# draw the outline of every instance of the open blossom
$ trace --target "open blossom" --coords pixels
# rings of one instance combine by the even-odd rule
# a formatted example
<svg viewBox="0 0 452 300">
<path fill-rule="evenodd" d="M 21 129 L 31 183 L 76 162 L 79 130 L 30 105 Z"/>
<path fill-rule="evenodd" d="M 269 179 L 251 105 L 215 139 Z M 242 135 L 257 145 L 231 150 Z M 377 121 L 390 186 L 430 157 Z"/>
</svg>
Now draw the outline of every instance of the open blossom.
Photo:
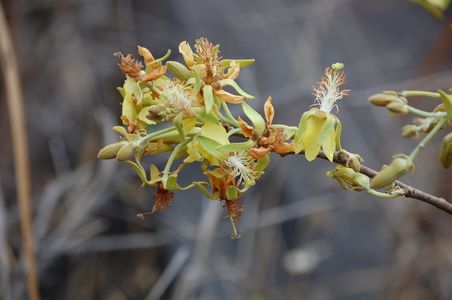
<svg viewBox="0 0 452 300">
<path fill-rule="evenodd" d="M 223 163 L 223 169 L 232 176 L 235 177 L 237 187 L 243 186 L 248 187 L 254 185 L 258 175 L 254 169 L 256 165 L 256 160 L 247 152 L 239 152 L 229 156 Z"/>
<path fill-rule="evenodd" d="M 349 90 L 341 90 L 340 88 L 345 82 L 345 75 L 342 69 L 344 64 L 337 63 L 325 69 L 325 74 L 321 79 L 317 87 L 314 87 L 315 105 L 319 107 L 313 108 L 303 114 L 300 120 L 298 130 L 293 142 L 295 153 L 298 153 L 304 150 L 306 159 L 310 161 L 314 160 L 320 152 L 321 148 L 331 162 L 333 159 L 335 150 L 341 148 L 340 142 L 341 128 L 341 124 L 339 120 L 335 115 L 331 114 L 332 108 L 337 107 L 336 102 L 349 94 Z"/>
</svg>

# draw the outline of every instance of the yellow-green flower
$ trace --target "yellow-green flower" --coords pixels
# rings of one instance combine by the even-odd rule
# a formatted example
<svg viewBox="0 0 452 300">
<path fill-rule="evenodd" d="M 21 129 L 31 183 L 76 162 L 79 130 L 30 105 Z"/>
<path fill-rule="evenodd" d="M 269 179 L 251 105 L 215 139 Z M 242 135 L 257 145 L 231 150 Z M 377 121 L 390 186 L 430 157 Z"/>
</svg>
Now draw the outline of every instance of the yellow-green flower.
<svg viewBox="0 0 452 300">
<path fill-rule="evenodd" d="M 341 128 L 341 124 L 338 118 L 331 113 L 332 109 L 337 107 L 336 102 L 349 94 L 349 90 L 341 90 L 340 88 L 345 82 L 345 75 L 342 70 L 343 64 L 337 63 L 325 69 L 325 74 L 321 79 L 317 87 L 314 88 L 315 103 L 318 107 L 311 109 L 303 114 L 300 121 L 297 133 L 293 141 L 295 153 L 299 153 L 304 149 L 306 159 L 310 161 L 314 160 L 322 149 L 327 158 L 332 162 L 335 150 L 341 148 L 340 142 Z"/>
</svg>

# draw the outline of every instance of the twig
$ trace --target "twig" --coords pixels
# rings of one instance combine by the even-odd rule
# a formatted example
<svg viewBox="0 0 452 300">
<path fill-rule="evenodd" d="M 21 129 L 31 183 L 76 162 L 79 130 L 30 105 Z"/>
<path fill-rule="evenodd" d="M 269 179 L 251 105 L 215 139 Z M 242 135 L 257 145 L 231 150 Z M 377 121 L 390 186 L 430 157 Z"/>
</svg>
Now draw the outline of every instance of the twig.
<svg viewBox="0 0 452 300">
<path fill-rule="evenodd" d="M 403 195 L 408 198 L 416 199 L 434 206 L 439 209 L 452 215 L 452 204 L 445 199 L 427 193 L 413 187 L 404 183 L 399 181 L 395 181 L 395 185 L 403 190 Z M 361 166 L 360 174 L 361 173 L 371 178 L 375 177 L 379 173 L 375 170 L 365 166 Z M 333 161 L 338 164 L 345 166 L 348 158 L 343 153 L 339 153 L 339 154 L 335 156 Z M 328 159 L 322 152 L 317 156 L 322 159 L 329 160 Z"/>
<path fill-rule="evenodd" d="M 22 234 L 24 252 L 26 261 L 26 271 L 29 299 L 36 300 L 40 299 L 35 255 L 34 255 L 31 218 L 32 218 L 30 201 L 31 197 L 30 184 L 30 168 L 28 156 L 27 131 L 25 123 L 22 94 L 20 85 L 18 69 L 14 50 L 8 27 L 2 5 L 0 5 L 0 57 L 5 85 L 6 95 L 10 119 L 10 126 L 14 158 L 14 163 L 16 171 L 16 182 L 20 212 L 21 236 Z"/>
</svg>

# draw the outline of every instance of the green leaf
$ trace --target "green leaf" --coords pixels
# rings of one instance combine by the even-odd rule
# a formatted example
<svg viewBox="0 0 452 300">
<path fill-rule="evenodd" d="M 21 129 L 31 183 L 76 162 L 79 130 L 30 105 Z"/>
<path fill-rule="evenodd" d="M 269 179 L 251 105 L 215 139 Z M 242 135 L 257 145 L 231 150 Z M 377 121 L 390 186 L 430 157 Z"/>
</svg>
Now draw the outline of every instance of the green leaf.
<svg viewBox="0 0 452 300">
<path fill-rule="evenodd" d="M 141 166 L 134 162 L 129 160 L 127 160 L 126 163 L 128 163 L 135 171 L 141 180 L 143 184 L 147 184 L 148 182 L 144 169 Z"/>
<path fill-rule="evenodd" d="M 245 102 L 243 102 L 242 105 L 243 110 L 246 115 L 250 120 L 253 123 L 254 131 L 261 135 L 264 133 L 266 127 L 266 123 L 262 116 L 250 106 Z"/>
<path fill-rule="evenodd" d="M 213 91 L 212 86 L 208 85 L 205 85 L 203 88 L 203 93 L 206 111 L 207 115 L 208 114 L 211 112 L 214 102 Z"/>
<path fill-rule="evenodd" d="M 246 67 L 252 65 L 255 61 L 255 59 L 224 59 L 220 61 L 222 62 L 221 63 L 222 67 L 226 68 L 229 67 L 232 61 L 236 61 L 238 63 L 241 68 Z"/>
<path fill-rule="evenodd" d="M 201 80 L 199 74 L 195 71 L 197 70 L 192 70 L 192 74 L 193 74 L 195 80 L 194 85 L 193 91 L 194 95 L 198 95 L 201 89 Z"/>
<path fill-rule="evenodd" d="M 448 116 L 449 121 L 452 121 L 452 95 L 448 95 L 448 94 L 441 90 L 439 90 L 440 98 L 444 105 Z"/>
<path fill-rule="evenodd" d="M 235 89 L 235 91 L 241 95 L 242 96 L 248 99 L 254 99 L 255 97 L 247 93 L 240 88 L 240 87 L 234 80 L 230 79 L 224 79 L 217 82 L 220 83 L 221 87 L 228 86 L 230 86 Z"/>
</svg>

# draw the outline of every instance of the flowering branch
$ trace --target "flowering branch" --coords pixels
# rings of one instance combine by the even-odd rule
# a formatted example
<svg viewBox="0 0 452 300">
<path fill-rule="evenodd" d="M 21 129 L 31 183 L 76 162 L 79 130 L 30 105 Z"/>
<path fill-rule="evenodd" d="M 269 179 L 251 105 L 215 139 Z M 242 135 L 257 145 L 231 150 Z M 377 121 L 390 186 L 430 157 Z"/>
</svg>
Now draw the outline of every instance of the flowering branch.
<svg viewBox="0 0 452 300">
<path fill-rule="evenodd" d="M 302 113 L 298 127 L 272 123 L 276 112 L 270 96 L 265 103 L 263 116 L 247 103 L 254 97 L 243 90 L 236 82 L 241 68 L 249 66 L 254 60 L 241 60 L 221 59 L 219 48 L 204 38 L 196 40 L 194 52 L 187 42 L 180 43 L 179 49 L 185 64 L 174 61 L 165 61 L 171 54 L 170 50 L 161 58 L 155 59 L 149 50 L 139 46 L 138 52 L 144 61 L 144 65 L 130 55 L 116 54 L 120 68 L 126 78 L 122 87 L 118 89 L 123 99 L 121 120 L 123 125 L 112 128 L 123 137 L 119 142 L 106 146 L 98 152 L 98 158 L 123 160 L 134 169 L 144 185 L 157 187 L 155 204 L 151 212 L 141 213 L 141 217 L 166 208 L 169 204 L 174 192 L 196 187 L 207 197 L 221 202 L 232 225 L 232 238 L 239 238 L 236 222 L 244 210 L 241 201 L 242 195 L 260 179 L 270 162 L 270 152 L 284 156 L 290 154 L 303 154 L 309 162 L 319 157 L 338 164 L 335 169 L 325 173 L 329 177 L 335 179 L 344 190 L 366 192 L 380 198 L 410 197 L 429 203 L 452 214 L 452 205 L 445 200 L 422 192 L 396 180 L 414 169 L 414 161 L 417 155 L 437 133 L 452 126 L 452 96 L 442 91 L 434 92 L 417 91 L 385 92 L 370 97 L 369 101 L 374 105 L 386 107 L 392 115 L 411 114 L 419 116 L 402 129 L 402 136 L 416 138 L 425 133 L 425 137 L 409 155 L 397 154 L 388 166 L 383 166 L 379 172 L 362 166 L 363 160 L 360 155 L 348 152 L 341 145 L 342 126 L 339 118 L 334 114 L 343 98 L 349 95 L 350 90 L 342 88 L 346 80 L 343 63 L 336 63 L 325 69 L 325 74 L 313 89 L 314 101 L 313 107 Z M 178 176 L 185 165 L 197 162 L 206 180 L 195 181 L 184 187 L 178 184 Z M 420 96 L 429 97 L 443 102 L 430 112 L 416 108 L 409 104 L 407 98 Z M 444 137 L 440 150 L 440 161 L 445 168 L 452 166 L 452 132 Z M 171 153 L 162 172 L 154 165 L 144 167 L 141 158 L 161 153 Z M 232 115 L 229 105 L 241 105 L 244 117 Z"/>
</svg>

